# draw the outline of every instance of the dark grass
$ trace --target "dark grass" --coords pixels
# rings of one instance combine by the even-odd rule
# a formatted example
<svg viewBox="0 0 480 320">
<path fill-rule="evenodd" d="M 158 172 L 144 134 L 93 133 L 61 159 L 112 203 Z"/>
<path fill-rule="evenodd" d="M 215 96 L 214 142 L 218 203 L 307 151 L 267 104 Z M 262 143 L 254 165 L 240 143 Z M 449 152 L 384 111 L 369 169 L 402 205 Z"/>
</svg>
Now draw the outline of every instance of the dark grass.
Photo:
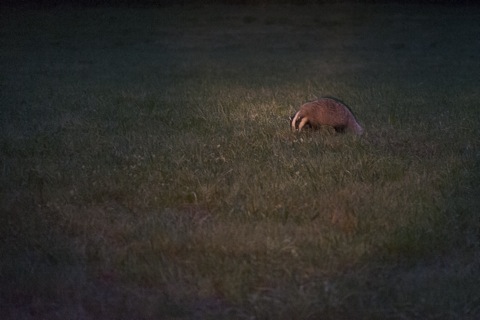
<svg viewBox="0 0 480 320">
<path fill-rule="evenodd" d="M 480 316 L 478 191 L 479 164 L 477 24 L 479 13 L 471 8 L 415 5 L 333 5 L 325 6 L 194 6 L 147 9 L 59 8 L 28 10 L 8 9 L 1 12 L 1 217 L 1 308 L 6 319 L 66 318 L 77 319 L 179 319 L 214 318 L 299 319 L 441 319 L 475 318 Z M 366 131 L 365 136 L 339 135 L 327 130 L 297 134 L 289 131 L 288 118 L 303 102 L 325 95 L 337 97 L 349 104 Z"/>
</svg>

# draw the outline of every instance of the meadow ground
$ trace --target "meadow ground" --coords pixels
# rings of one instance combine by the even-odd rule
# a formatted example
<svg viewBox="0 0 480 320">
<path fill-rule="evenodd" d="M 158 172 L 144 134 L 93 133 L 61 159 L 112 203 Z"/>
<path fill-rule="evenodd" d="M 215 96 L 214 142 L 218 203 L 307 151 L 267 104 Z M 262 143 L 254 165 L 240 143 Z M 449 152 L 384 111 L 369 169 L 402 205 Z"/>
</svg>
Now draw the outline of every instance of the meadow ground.
<svg viewBox="0 0 480 320">
<path fill-rule="evenodd" d="M 480 317 L 480 214 L 479 209 L 480 148 L 480 59 L 480 10 L 469 7 L 374 5 L 328 5 L 324 6 L 200 6 L 153 8 L 56 8 L 35 10 L 6 8 L 0 12 L 0 50 L 0 308 L 5 319 L 474 319 Z M 290 133 L 287 118 L 304 102 L 323 95 L 336 96 L 349 104 L 366 130 L 362 137 L 334 134 L 330 131 Z"/>
</svg>

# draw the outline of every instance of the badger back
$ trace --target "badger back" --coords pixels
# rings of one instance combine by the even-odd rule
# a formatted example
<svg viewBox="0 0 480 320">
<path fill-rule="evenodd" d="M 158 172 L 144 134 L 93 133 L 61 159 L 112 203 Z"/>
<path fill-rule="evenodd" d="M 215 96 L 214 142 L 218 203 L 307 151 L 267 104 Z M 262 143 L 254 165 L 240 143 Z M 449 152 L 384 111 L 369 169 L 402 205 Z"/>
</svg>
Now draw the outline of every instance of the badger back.
<svg viewBox="0 0 480 320">
<path fill-rule="evenodd" d="M 338 126 L 347 126 L 349 122 L 353 115 L 349 109 L 343 104 L 335 100 L 328 98 L 323 98 L 316 101 L 304 105 L 310 112 L 313 115 L 312 120 L 319 123 L 317 125 L 327 125 L 335 127 Z"/>
</svg>

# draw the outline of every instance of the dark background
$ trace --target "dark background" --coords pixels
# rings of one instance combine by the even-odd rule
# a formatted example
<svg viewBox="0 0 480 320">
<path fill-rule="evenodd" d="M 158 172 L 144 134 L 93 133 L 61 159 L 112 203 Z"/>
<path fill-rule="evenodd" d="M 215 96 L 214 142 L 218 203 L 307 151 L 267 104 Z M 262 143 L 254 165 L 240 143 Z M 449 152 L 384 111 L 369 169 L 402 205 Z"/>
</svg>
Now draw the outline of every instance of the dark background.
<svg viewBox="0 0 480 320">
<path fill-rule="evenodd" d="M 405 3 L 416 4 L 414 3 L 449 5 L 455 6 L 462 5 L 476 5 L 480 2 L 473 0 L 386 0 L 0 0 L 0 4 L 5 6 L 26 7 L 36 7 L 41 8 L 61 6 L 65 5 L 74 6 L 160 6 L 183 5 L 196 4 L 200 5 L 205 4 L 226 4 L 249 5 L 287 4 L 301 5 L 312 4 L 341 3 Z"/>
</svg>

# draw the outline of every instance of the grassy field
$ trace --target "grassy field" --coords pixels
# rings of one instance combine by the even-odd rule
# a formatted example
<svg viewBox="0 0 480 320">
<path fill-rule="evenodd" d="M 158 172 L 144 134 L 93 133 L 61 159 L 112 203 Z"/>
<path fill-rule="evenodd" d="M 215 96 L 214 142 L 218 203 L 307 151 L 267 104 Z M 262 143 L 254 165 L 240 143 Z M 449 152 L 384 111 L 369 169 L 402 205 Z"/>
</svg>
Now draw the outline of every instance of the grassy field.
<svg viewBox="0 0 480 320">
<path fill-rule="evenodd" d="M 54 8 L 46 10 L 5 9 L 0 12 L 0 306 L 3 319 L 471 319 L 480 318 L 480 90 L 479 8 L 381 5 L 277 6 L 224 6 L 137 8 Z M 302 103 L 325 95 L 336 96 L 350 105 L 366 132 L 361 136 L 335 134 L 330 130 L 296 133 L 289 131 L 288 118 Z"/>
</svg>

